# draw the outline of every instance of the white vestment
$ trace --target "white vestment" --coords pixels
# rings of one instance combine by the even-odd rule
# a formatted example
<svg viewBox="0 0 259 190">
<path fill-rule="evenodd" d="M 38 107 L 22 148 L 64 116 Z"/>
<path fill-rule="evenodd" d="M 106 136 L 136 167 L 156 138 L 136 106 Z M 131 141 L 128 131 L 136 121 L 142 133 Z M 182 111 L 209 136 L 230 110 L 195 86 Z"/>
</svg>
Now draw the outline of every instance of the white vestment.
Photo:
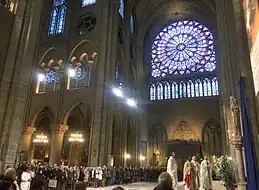
<svg viewBox="0 0 259 190">
<path fill-rule="evenodd" d="M 192 160 L 191 162 L 193 163 L 195 171 L 195 172 L 196 177 L 195 175 L 196 179 L 195 177 L 196 185 L 199 189 L 200 185 L 200 164 L 196 161 Z"/>
<path fill-rule="evenodd" d="M 201 162 L 200 177 L 200 188 L 201 190 L 208 189 L 212 189 L 212 167 L 208 160 L 204 160 Z"/>
<path fill-rule="evenodd" d="M 178 167 L 176 161 L 174 157 L 170 156 L 168 160 L 167 167 L 167 172 L 171 175 L 172 179 L 172 188 L 175 189 L 177 187 L 178 183 L 178 175 L 177 171 Z"/>
<path fill-rule="evenodd" d="M 30 190 L 30 188 L 31 174 L 28 172 L 23 172 L 21 176 L 21 182 L 20 186 L 21 190 Z"/>
</svg>

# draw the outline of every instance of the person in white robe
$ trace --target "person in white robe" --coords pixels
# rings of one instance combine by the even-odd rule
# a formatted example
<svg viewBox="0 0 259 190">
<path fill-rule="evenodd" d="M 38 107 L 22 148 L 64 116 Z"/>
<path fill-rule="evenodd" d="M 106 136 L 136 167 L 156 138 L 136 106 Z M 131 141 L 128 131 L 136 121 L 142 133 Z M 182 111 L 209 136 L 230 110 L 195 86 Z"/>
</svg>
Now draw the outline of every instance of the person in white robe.
<svg viewBox="0 0 259 190">
<path fill-rule="evenodd" d="M 200 164 L 197 162 L 196 157 L 197 156 L 193 156 L 192 159 L 192 161 L 191 161 L 194 167 L 196 177 L 195 175 L 195 179 L 196 183 L 196 188 L 199 189 L 200 185 Z"/>
<path fill-rule="evenodd" d="M 170 175 L 172 178 L 172 188 L 175 189 L 177 188 L 178 182 L 178 167 L 175 157 L 175 152 L 172 152 L 172 155 L 169 157 L 167 165 L 167 171 Z"/>
<path fill-rule="evenodd" d="M 213 188 L 212 185 L 212 166 L 209 161 L 207 157 L 204 157 L 204 159 L 201 163 L 200 174 L 200 190 L 211 190 Z"/>
<path fill-rule="evenodd" d="M 32 177 L 31 179 L 31 173 L 28 168 L 27 170 L 26 168 L 26 170 L 22 172 L 21 178 L 21 182 L 20 186 L 21 190 L 30 190 L 30 185 Z"/>
</svg>

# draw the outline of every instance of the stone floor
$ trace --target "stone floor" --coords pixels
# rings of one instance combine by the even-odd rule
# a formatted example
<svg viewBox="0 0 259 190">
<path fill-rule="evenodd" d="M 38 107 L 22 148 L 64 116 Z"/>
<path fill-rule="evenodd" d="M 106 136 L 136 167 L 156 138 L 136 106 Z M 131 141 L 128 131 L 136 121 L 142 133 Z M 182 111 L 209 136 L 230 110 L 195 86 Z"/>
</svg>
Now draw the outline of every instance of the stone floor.
<svg viewBox="0 0 259 190">
<path fill-rule="evenodd" d="M 154 183 L 147 183 L 141 182 L 143 183 L 137 183 L 121 186 L 122 187 L 126 190 L 151 190 L 157 185 Z M 215 181 L 214 180 L 213 185 L 214 190 L 225 190 L 225 189 L 222 185 L 221 186 L 219 182 Z M 87 188 L 87 190 L 98 190 L 96 189 L 105 190 L 111 190 L 116 186 L 110 186 L 112 187 L 96 188 Z M 184 190 L 182 183 L 180 182 L 178 186 L 177 190 Z"/>
</svg>

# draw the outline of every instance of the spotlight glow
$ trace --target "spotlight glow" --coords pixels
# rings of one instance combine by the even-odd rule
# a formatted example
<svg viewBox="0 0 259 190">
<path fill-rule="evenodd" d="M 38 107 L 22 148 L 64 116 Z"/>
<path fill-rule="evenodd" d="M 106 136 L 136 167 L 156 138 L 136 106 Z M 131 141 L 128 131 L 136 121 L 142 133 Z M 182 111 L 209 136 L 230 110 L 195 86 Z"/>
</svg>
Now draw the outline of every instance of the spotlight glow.
<svg viewBox="0 0 259 190">
<path fill-rule="evenodd" d="M 132 107 L 136 107 L 136 101 L 135 101 L 132 99 L 127 99 L 127 104 Z"/>
<path fill-rule="evenodd" d="M 113 88 L 113 92 L 116 96 L 120 97 L 123 97 L 123 93 L 120 88 Z"/>
<path fill-rule="evenodd" d="M 70 68 L 69 70 L 68 68 L 68 73 L 70 77 L 75 77 L 76 75 L 75 69 Z"/>
<path fill-rule="evenodd" d="M 45 75 L 41 73 L 40 72 L 37 76 L 37 77 L 40 83 L 41 82 L 45 80 Z"/>
</svg>

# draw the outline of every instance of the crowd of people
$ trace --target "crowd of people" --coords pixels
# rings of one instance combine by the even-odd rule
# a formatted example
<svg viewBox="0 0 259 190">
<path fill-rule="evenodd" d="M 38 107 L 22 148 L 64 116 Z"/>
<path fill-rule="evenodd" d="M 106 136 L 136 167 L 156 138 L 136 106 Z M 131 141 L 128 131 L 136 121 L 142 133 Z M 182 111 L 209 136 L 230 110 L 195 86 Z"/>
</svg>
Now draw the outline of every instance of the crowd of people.
<svg viewBox="0 0 259 190">
<path fill-rule="evenodd" d="M 0 188 L 2 190 L 8 186 L 12 186 L 13 189 L 30 190 L 43 190 L 50 188 L 64 190 L 84 189 L 84 190 L 88 187 L 95 187 L 93 188 L 102 187 L 116 185 L 120 185 L 142 181 L 147 181 L 151 182 L 157 181 L 158 175 L 165 170 L 162 168 L 130 168 L 132 167 L 125 168 L 105 167 L 107 166 L 99 167 L 74 167 L 62 165 L 58 166 L 58 165 L 51 166 L 45 165 L 36 165 L 34 166 L 23 164 L 16 169 L 12 168 L 7 168 L 4 175 L 1 177 Z"/>
</svg>

